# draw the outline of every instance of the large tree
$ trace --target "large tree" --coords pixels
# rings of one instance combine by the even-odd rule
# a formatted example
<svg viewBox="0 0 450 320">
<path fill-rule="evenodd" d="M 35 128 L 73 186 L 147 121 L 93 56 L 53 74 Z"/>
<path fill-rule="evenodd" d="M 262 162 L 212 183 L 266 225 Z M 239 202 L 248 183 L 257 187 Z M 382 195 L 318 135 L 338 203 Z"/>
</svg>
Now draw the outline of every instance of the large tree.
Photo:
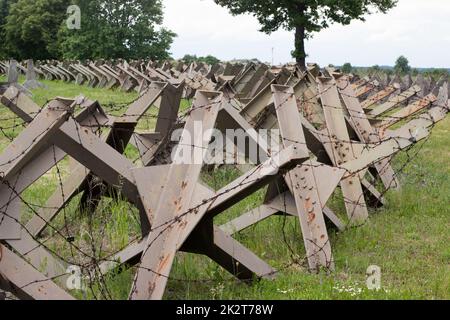
<svg viewBox="0 0 450 320">
<path fill-rule="evenodd" d="M 232 14 L 240 14 L 249 13 L 255 16 L 262 26 L 261 31 L 268 33 L 273 32 L 281 28 L 291 31 L 295 31 L 295 49 L 292 54 L 296 59 L 298 64 L 304 68 L 306 64 L 305 39 L 311 36 L 314 32 L 318 32 L 334 23 L 338 23 L 348 25 L 352 20 L 356 19 L 364 21 L 366 15 L 377 11 L 385 13 L 396 5 L 397 0 L 269 0 L 213 0 L 218 4 L 227 7 Z"/>
<path fill-rule="evenodd" d="M 161 0 L 77 0 L 73 2 L 81 8 L 81 30 L 70 30 L 63 24 L 59 34 L 59 46 L 65 58 L 74 59 L 120 58 L 131 59 L 143 58 L 160 59 L 165 59 L 169 57 L 169 50 L 175 34 L 161 26 L 163 21 L 163 9 Z"/>
<path fill-rule="evenodd" d="M 71 0 L 18 0 L 16 1 L 2 1 L 2 15 L 5 8 L 9 8 L 6 19 L 2 29 L 3 46 L 5 51 L 5 55 L 19 59 L 25 59 L 30 58 L 41 59 L 58 58 L 57 35 L 61 23 L 65 18 L 67 8 Z"/>
</svg>

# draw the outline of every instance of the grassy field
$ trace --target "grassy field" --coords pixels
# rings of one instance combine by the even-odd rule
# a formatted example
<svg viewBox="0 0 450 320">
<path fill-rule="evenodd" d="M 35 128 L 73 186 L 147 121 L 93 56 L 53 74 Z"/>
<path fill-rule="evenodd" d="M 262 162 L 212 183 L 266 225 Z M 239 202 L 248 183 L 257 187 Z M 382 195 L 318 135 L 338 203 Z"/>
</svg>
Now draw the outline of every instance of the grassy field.
<svg viewBox="0 0 450 320">
<path fill-rule="evenodd" d="M 450 116 L 444 121 L 437 125 L 428 141 L 417 146 L 407 154 L 403 153 L 395 159 L 395 168 L 401 168 L 404 163 L 408 163 L 401 175 L 402 188 L 399 192 L 392 191 L 387 194 L 388 205 L 372 213 L 370 220 L 366 225 L 340 233 L 330 230 L 332 244 L 336 265 L 336 272 L 330 275 L 325 274 L 313 275 L 308 273 L 301 259 L 305 255 L 298 223 L 294 218 L 274 217 L 238 235 L 237 239 L 280 271 L 276 280 L 262 280 L 249 285 L 236 281 L 208 258 L 189 254 L 178 254 L 166 295 L 166 299 L 450 299 Z M 64 225 L 66 234 L 75 236 L 77 245 L 88 247 L 93 242 L 104 247 L 104 252 L 121 247 L 139 235 L 139 225 L 136 210 L 123 201 L 103 200 L 93 217 L 82 214 L 77 210 L 76 197 L 56 221 L 54 225 Z M 91 88 L 56 82 L 44 82 L 49 88 L 33 91 L 33 98 L 40 106 L 55 96 L 75 97 L 81 93 L 91 99 L 99 100 L 102 105 L 124 104 L 135 99 L 137 95 Z M 27 201 L 43 205 L 57 187 L 59 179 L 55 168 L 24 194 Z M 125 299 L 129 291 L 133 269 L 107 279 L 109 298 Z M 265 194 L 261 191 L 239 203 L 217 219 L 216 223 L 220 224 L 259 205 Z M 236 177 L 238 173 L 232 169 L 225 169 L 212 173 L 203 173 L 204 180 L 211 185 L 218 188 Z M 367 291 L 365 284 L 367 267 L 378 264 L 382 270 L 382 291 Z M 11 115 L 3 105 L 0 109 L 1 127 L 5 128 L 6 135 L 12 138 L 20 132 L 20 128 L 12 126 L 15 120 L 8 120 Z M 56 238 L 49 245 L 72 258 L 84 259 L 72 254 L 65 241 Z M 343 211 L 338 192 L 330 202 L 334 209 Z M 68 176 L 68 160 L 58 166 L 63 176 Z M 0 150 L 4 149 L 9 140 L 0 132 Z M 85 296 L 75 293 L 80 298 L 94 298 L 92 292 Z M 25 212 L 24 220 L 28 219 L 32 212 Z M 91 229 L 99 230 L 92 239 Z M 152 124 L 147 123 L 140 126 L 150 128 Z M 47 232 L 44 236 L 53 237 L 52 232 Z M 190 102 L 184 101 L 183 108 L 187 107 Z"/>
</svg>

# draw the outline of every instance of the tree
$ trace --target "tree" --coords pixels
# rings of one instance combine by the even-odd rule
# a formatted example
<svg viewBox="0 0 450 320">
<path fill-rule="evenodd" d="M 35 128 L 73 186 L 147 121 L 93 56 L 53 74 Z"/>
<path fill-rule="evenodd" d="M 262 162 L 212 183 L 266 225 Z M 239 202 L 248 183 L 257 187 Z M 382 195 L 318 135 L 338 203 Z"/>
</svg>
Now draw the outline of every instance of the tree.
<svg viewBox="0 0 450 320">
<path fill-rule="evenodd" d="M 396 61 L 394 69 L 397 74 L 404 74 L 402 75 L 409 73 L 411 70 L 411 68 L 409 64 L 409 60 L 405 57 L 404 56 L 400 56 Z"/>
<path fill-rule="evenodd" d="M 65 59 L 114 59 L 118 58 L 131 59 L 148 58 L 157 60 L 170 58 L 169 49 L 176 35 L 168 29 L 161 27 L 163 20 L 163 9 L 161 0 L 130 0 L 126 1 L 120 0 L 76 0 L 75 3 L 80 7 L 82 15 L 81 30 L 70 30 L 63 24 L 59 33 L 59 46 Z"/>
<path fill-rule="evenodd" d="M 209 56 L 203 57 L 202 56 L 201 61 L 207 64 L 211 65 L 215 65 L 221 62 L 220 59 L 217 58 L 211 55 L 207 55 Z"/>
<path fill-rule="evenodd" d="M 209 55 L 205 57 L 198 57 L 197 55 L 193 55 L 187 54 L 180 60 L 182 60 L 186 63 L 189 64 L 193 62 L 202 62 L 210 65 L 214 65 L 220 63 L 220 60 L 217 58 L 211 55 Z"/>
<path fill-rule="evenodd" d="M 194 62 L 198 61 L 198 59 L 197 55 L 193 55 L 187 54 L 180 60 L 182 60 L 187 64 L 192 64 L 190 63 Z"/>
<path fill-rule="evenodd" d="M 273 0 L 269 1 L 265 0 L 213 0 L 218 4 L 228 8 L 233 15 L 249 13 L 255 16 L 262 26 L 261 31 L 271 33 L 281 28 L 291 31 L 295 31 L 295 49 L 292 54 L 301 68 L 305 68 L 306 63 L 305 40 L 315 32 L 319 32 L 323 29 L 328 28 L 331 24 L 336 23 L 347 25 L 354 19 L 365 21 L 365 15 L 378 11 L 385 13 L 396 5 L 397 0 Z"/>
<path fill-rule="evenodd" d="M 348 74 L 352 72 L 353 68 L 351 64 L 352 63 L 345 63 L 342 67 L 341 69 L 343 70 L 341 71 Z"/>
<path fill-rule="evenodd" d="M 62 22 L 65 18 L 66 10 L 71 0 L 18 0 L 16 1 L 2 1 L 2 16 L 4 13 L 5 8 L 9 8 L 5 22 L 3 26 L 4 48 L 6 54 L 17 59 L 25 59 L 29 58 L 44 59 L 58 58 L 57 37 L 58 30 Z"/>
</svg>

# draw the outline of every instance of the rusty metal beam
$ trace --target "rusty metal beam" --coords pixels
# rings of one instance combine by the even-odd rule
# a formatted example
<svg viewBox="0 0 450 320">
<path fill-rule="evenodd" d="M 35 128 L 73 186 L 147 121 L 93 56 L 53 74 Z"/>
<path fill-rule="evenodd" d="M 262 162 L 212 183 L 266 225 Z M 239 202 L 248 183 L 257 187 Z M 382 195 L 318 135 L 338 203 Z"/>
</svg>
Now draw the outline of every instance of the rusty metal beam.
<svg viewBox="0 0 450 320">
<path fill-rule="evenodd" d="M 411 116 L 415 114 L 432 105 L 437 99 L 433 94 L 429 94 L 429 95 L 422 99 L 416 101 L 410 105 L 389 116 L 386 116 L 386 119 L 375 125 L 381 132 L 401 121 L 406 119 Z"/>
<path fill-rule="evenodd" d="M 390 97 L 388 101 L 387 101 L 381 105 L 374 108 L 367 113 L 369 117 L 374 119 L 387 112 L 391 110 L 397 106 L 405 102 L 409 99 L 418 94 L 421 90 L 422 89 L 418 86 L 413 86 L 407 90 L 393 97 Z"/>
<path fill-rule="evenodd" d="M 27 163 L 37 156 L 41 150 L 49 144 L 54 135 L 68 118 L 71 107 L 62 104 L 50 103 L 49 106 L 42 110 L 35 119 L 4 151 L 0 156 L 0 166 L 1 176 L 0 180 L 5 187 L 14 188 L 15 183 L 14 179 L 20 173 Z M 4 213 L 0 214 L 2 222 L 0 225 L 0 239 L 17 239 L 20 233 L 20 229 L 15 222 L 20 220 L 20 212 L 15 210 L 11 216 L 5 216 L 9 212 L 8 207 L 9 201 L 17 197 L 12 190 L 2 194 L 2 199 L 1 206 Z"/>
<path fill-rule="evenodd" d="M 321 266 L 330 269 L 334 269 L 334 263 L 330 243 L 323 213 L 323 206 L 319 194 L 316 178 L 312 169 L 312 161 L 308 161 L 301 167 L 295 168 L 286 175 L 285 180 L 295 199 L 308 261 L 311 270 L 319 270 Z M 297 124 L 301 123 L 293 88 L 284 86 L 272 86 L 272 90 L 274 94 L 274 102 L 284 147 L 294 146 L 304 152 L 305 156 L 309 158 L 307 146 L 302 127 Z M 344 174 L 336 169 L 334 174 L 337 178 L 335 188 Z M 332 174 L 329 181 L 331 186 Z"/>
<path fill-rule="evenodd" d="M 0 243 L 0 274 L 7 280 L 9 285 L 13 288 L 13 294 L 21 298 L 41 300 L 72 300 L 75 299 L 65 291 L 59 287 L 49 278 L 43 275 L 14 253 L 5 246 Z"/>
<path fill-rule="evenodd" d="M 369 108 L 378 103 L 384 99 L 388 97 L 397 91 L 401 89 L 399 85 L 392 85 L 394 86 L 389 86 L 385 88 L 371 96 L 366 100 L 361 103 L 362 107 L 365 109 Z"/>
<path fill-rule="evenodd" d="M 134 299 L 142 299 L 161 298 L 163 294 L 176 252 L 178 239 L 181 225 L 190 223 L 188 218 L 181 215 L 189 209 L 202 166 L 201 164 L 193 164 L 189 165 L 173 165 L 169 169 L 166 181 L 171 184 L 171 188 L 163 188 L 156 211 L 148 217 L 153 227 L 148 239 L 130 296 Z M 201 149 L 199 151 L 203 158 L 206 151 L 202 149 L 205 143 L 202 132 L 194 135 L 195 121 L 202 121 L 204 132 L 214 127 L 219 110 L 219 103 L 222 97 L 216 93 L 198 92 L 189 118 L 180 140 L 180 144 L 187 143 Z M 169 223 L 174 219 L 180 219 L 179 223 L 174 224 L 174 228 L 164 230 L 163 226 Z M 145 211 L 150 214 L 148 207 Z M 206 139 L 208 144 L 210 139 Z M 158 227 L 163 229 L 158 231 Z"/>
<path fill-rule="evenodd" d="M 381 139 L 376 131 L 371 125 L 351 86 L 349 86 L 348 78 L 336 76 L 336 79 L 340 94 L 349 116 L 349 123 L 358 135 L 361 142 L 370 143 L 375 143 L 380 142 Z M 390 164 L 390 158 L 376 162 L 375 167 L 386 189 L 395 188 L 400 188 L 400 184 L 392 167 Z"/>
<path fill-rule="evenodd" d="M 330 78 L 318 78 L 318 86 L 323 107 L 327 128 L 322 131 L 323 135 L 329 140 L 332 151 L 332 160 L 336 166 L 340 167 L 342 164 L 354 160 L 354 153 L 353 147 L 347 129 L 344 115 L 337 87 L 335 81 Z M 359 175 L 350 175 L 341 181 L 341 188 L 345 201 L 345 205 L 348 217 L 352 223 L 358 224 L 368 219 L 368 210 L 366 205 Z"/>
</svg>

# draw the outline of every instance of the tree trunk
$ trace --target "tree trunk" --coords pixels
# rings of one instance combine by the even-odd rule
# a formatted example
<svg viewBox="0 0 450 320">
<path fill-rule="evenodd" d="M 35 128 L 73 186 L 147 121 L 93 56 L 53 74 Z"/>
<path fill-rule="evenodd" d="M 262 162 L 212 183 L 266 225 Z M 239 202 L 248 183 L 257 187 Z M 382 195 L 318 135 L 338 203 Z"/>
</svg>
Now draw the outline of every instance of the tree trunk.
<svg viewBox="0 0 450 320">
<path fill-rule="evenodd" d="M 296 27 L 295 36 L 295 57 L 298 65 L 302 70 L 306 70 L 306 62 L 305 41 L 305 27 L 302 25 L 300 25 Z"/>
<path fill-rule="evenodd" d="M 306 11 L 307 7 L 304 0 L 297 3 L 296 8 L 297 24 L 295 30 L 295 52 L 294 56 L 296 59 L 298 65 L 302 70 L 306 70 L 306 59 L 305 44 L 306 32 L 305 28 L 307 20 L 306 17 Z"/>
</svg>

